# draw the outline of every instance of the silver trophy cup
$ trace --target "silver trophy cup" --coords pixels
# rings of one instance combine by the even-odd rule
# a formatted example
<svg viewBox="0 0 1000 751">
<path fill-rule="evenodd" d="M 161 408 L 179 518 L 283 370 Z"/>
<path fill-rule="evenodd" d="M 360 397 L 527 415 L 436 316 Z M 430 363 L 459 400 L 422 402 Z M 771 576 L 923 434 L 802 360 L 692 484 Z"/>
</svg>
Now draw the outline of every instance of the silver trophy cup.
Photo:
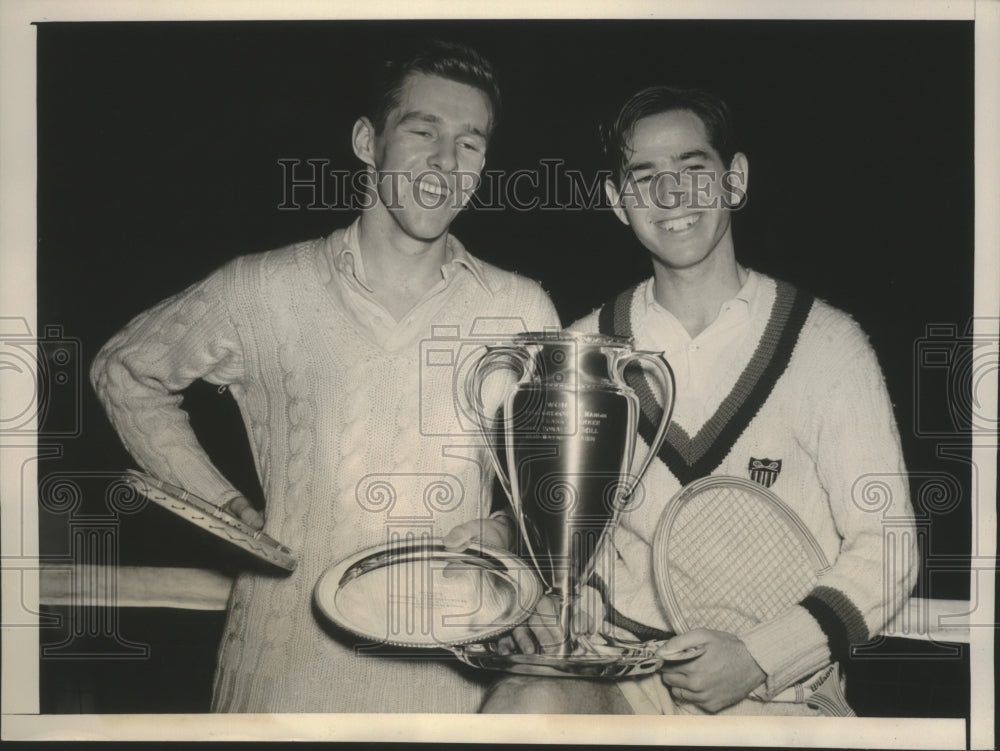
<svg viewBox="0 0 1000 751">
<path fill-rule="evenodd" d="M 665 437 L 673 405 L 673 375 L 661 354 L 633 350 L 631 339 L 564 332 L 529 332 L 515 337 L 511 343 L 489 347 L 468 377 L 468 392 L 502 486 L 509 496 L 524 548 L 559 616 L 555 631 L 564 636 L 560 642 L 532 655 L 479 644 L 464 651 L 463 659 L 481 667 L 532 674 L 613 678 L 656 670 L 660 664 L 650 645 L 618 639 L 604 633 L 577 630 L 577 612 L 582 586 L 591 579 L 604 544 Z M 660 381 L 664 413 L 647 454 L 639 464 L 635 462 L 639 408 L 638 398 L 622 377 L 628 365 L 638 365 Z M 483 394 L 498 371 L 513 371 L 518 381 L 505 389 L 497 415 L 485 415 Z"/>
</svg>

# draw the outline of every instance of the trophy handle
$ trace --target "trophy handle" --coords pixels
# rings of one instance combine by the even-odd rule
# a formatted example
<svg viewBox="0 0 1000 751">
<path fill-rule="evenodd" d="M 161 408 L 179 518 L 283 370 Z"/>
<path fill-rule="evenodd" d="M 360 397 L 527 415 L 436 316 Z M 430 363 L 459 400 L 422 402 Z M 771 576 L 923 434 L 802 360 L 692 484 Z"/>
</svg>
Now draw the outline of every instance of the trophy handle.
<svg viewBox="0 0 1000 751">
<path fill-rule="evenodd" d="M 530 363 L 527 353 L 521 348 L 509 346 L 490 346 L 466 378 L 466 389 L 467 401 L 475 413 L 477 422 L 489 452 L 494 467 L 502 487 L 510 499 L 513 497 L 510 478 L 498 454 L 493 435 L 492 419 L 486 415 L 482 397 L 482 389 L 486 378 L 495 371 L 505 369 L 517 371 L 519 380 L 526 373 Z"/>
<path fill-rule="evenodd" d="M 635 490 L 664 441 L 671 418 L 673 408 L 675 391 L 673 374 L 669 365 L 661 353 L 642 351 L 635 351 L 620 357 L 615 364 L 616 375 L 620 382 L 624 383 L 624 370 L 630 364 L 636 362 L 645 362 L 658 372 L 661 378 L 663 387 L 663 414 L 652 443 L 630 486 L 622 493 L 622 500 L 629 498 Z"/>
</svg>

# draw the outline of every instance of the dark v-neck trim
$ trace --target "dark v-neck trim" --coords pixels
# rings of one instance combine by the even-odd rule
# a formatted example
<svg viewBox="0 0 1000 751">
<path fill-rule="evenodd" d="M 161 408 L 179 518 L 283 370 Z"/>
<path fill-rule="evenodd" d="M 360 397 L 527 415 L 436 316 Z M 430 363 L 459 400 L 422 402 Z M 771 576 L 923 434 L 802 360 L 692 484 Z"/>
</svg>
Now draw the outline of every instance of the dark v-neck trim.
<svg viewBox="0 0 1000 751">
<path fill-rule="evenodd" d="M 720 465 L 770 395 L 789 362 L 800 332 L 811 309 L 814 298 L 785 282 L 777 281 L 776 295 L 768 322 L 753 355 L 730 392 L 715 412 L 693 438 L 676 423 L 671 423 L 658 455 L 683 486 L 710 474 Z M 640 407 L 639 433 L 647 443 L 651 443 L 663 411 L 644 376 L 628 370 L 624 378 L 639 397 Z M 633 298 L 639 285 L 624 291 L 599 312 L 599 329 L 603 334 L 634 337 L 631 315 Z"/>
</svg>

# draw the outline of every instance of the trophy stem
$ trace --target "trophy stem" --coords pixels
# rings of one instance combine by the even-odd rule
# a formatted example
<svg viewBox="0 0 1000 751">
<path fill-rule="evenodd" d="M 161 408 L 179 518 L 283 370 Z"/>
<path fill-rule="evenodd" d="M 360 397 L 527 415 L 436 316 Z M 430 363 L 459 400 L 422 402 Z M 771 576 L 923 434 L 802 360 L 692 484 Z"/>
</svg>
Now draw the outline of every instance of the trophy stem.
<svg viewBox="0 0 1000 751">
<path fill-rule="evenodd" d="M 579 611 L 580 593 L 576 587 L 569 591 L 557 596 L 559 603 L 559 633 L 563 634 L 563 639 L 553 654 L 559 657 L 569 657 L 598 654 L 591 641 L 590 634 L 580 632 L 577 627 L 578 621 L 576 615 Z"/>
<path fill-rule="evenodd" d="M 559 598 L 559 622 L 560 632 L 564 636 L 557 653 L 559 657 L 567 657 L 576 651 L 578 641 L 574 626 L 574 615 L 578 595 L 571 592 L 565 592 Z"/>
</svg>

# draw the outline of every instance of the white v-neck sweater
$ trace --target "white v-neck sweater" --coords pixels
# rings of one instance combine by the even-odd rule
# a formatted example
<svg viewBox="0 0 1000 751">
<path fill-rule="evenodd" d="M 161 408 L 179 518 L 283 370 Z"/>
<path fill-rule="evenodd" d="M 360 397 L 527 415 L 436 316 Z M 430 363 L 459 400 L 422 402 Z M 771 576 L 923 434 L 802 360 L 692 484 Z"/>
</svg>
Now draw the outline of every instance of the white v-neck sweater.
<svg viewBox="0 0 1000 751">
<path fill-rule="evenodd" d="M 690 403 L 685 389 L 676 394 L 673 425 L 668 436 L 678 457 L 672 467 L 656 459 L 622 516 L 613 541 L 619 554 L 611 578 L 613 605 L 625 616 L 660 630 L 672 629 L 656 591 L 652 570 L 652 539 L 665 503 L 697 476 L 707 474 L 752 478 L 752 461 L 781 462 L 771 489 L 801 517 L 833 564 L 804 605 L 795 605 L 779 616 L 739 635 L 768 677 L 761 696 L 770 697 L 831 661 L 828 631 L 843 645 L 868 641 L 903 606 L 915 582 L 918 560 L 914 521 L 905 466 L 891 404 L 875 354 L 862 330 L 848 315 L 817 299 L 812 303 L 786 366 L 757 411 L 742 409 L 746 390 L 756 385 L 766 365 L 758 354 L 782 327 L 771 324 L 778 299 L 782 311 L 790 309 L 794 289 L 758 273 L 754 300 L 739 336 L 726 337 L 726 350 L 706 358 L 720 368 L 726 362 L 726 393 L 720 394 L 714 416 L 699 424 L 703 405 Z M 630 332 L 638 349 L 661 351 L 679 347 L 644 326 L 645 287 L 640 284 L 620 309 L 628 312 Z M 573 324 L 572 329 L 595 333 L 600 327 L 600 310 Z"/>
</svg>

